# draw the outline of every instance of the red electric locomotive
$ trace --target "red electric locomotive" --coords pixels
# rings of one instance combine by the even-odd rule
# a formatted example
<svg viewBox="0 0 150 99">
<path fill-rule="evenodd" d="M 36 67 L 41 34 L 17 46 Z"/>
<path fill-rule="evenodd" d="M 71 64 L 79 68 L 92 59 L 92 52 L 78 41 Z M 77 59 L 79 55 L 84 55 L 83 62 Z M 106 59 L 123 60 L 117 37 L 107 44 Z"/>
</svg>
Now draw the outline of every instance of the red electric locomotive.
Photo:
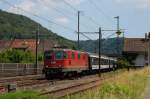
<svg viewBox="0 0 150 99">
<path fill-rule="evenodd" d="M 44 71 L 47 78 L 50 78 L 54 76 L 54 77 L 62 75 L 60 76 L 62 76 L 74 73 L 76 73 L 88 70 L 89 68 L 89 64 L 88 59 L 89 61 L 88 54 L 89 53 L 77 51 L 69 49 L 65 49 L 55 48 L 55 49 L 47 51 L 45 51 L 44 60 Z"/>
</svg>

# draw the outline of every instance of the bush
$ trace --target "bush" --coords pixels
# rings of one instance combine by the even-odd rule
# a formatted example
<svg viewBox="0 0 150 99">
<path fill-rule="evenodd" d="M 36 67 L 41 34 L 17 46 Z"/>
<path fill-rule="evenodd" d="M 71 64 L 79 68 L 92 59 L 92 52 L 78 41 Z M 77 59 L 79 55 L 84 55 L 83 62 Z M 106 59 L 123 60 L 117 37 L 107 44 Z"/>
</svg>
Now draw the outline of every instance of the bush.
<svg viewBox="0 0 150 99">
<path fill-rule="evenodd" d="M 4 51 L 0 53 L 0 62 L 3 63 L 30 63 L 34 62 L 35 57 L 32 53 L 31 51 L 26 51 L 20 50 L 11 49 Z"/>
<path fill-rule="evenodd" d="M 124 58 L 119 58 L 121 59 L 118 59 L 117 63 L 118 67 L 122 68 L 126 68 L 130 66 L 129 62 Z"/>
</svg>

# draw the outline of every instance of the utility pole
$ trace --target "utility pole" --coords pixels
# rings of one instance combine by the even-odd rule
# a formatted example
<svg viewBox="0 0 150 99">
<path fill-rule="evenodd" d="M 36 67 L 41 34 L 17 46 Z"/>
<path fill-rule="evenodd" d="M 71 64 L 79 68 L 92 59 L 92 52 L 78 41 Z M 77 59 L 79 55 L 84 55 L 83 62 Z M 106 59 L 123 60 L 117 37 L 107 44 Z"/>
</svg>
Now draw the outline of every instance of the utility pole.
<svg viewBox="0 0 150 99">
<path fill-rule="evenodd" d="M 148 37 L 148 66 L 150 66 L 150 39 Z"/>
<path fill-rule="evenodd" d="M 119 17 L 118 15 L 117 17 L 115 17 L 117 20 L 117 29 L 119 32 L 120 29 L 119 20 L 120 22 Z"/>
<path fill-rule="evenodd" d="M 148 46 L 147 53 L 147 58 L 148 66 L 150 66 L 150 31 L 149 33 L 145 33 L 145 39 L 148 44 L 146 45 Z"/>
<path fill-rule="evenodd" d="M 39 34 L 39 25 L 38 23 L 38 28 L 36 32 L 36 52 L 35 65 L 35 75 L 37 73 L 38 61 L 38 46 Z"/>
<path fill-rule="evenodd" d="M 121 33 L 120 28 L 120 23 L 119 25 L 120 21 L 120 20 L 119 16 L 117 16 L 113 18 L 116 18 L 117 22 L 117 33 L 116 31 L 117 37 L 116 41 L 117 43 L 117 48 L 115 49 L 119 49 L 117 51 L 118 53 L 118 57 L 119 55 L 119 51 L 120 53 L 119 46 L 119 42 L 120 44 L 119 40 L 119 36 Z M 116 52 L 116 54 L 117 54 L 117 53 Z"/>
<path fill-rule="evenodd" d="M 80 41 L 79 43 L 80 37 L 79 39 L 80 27 L 80 11 L 78 11 L 78 49 L 80 49 L 80 43 L 79 45 Z"/>
<path fill-rule="evenodd" d="M 101 77 L 101 44 L 102 32 L 101 34 L 102 31 L 100 26 L 99 31 L 99 73 Z"/>
<path fill-rule="evenodd" d="M 99 39 L 98 43 L 100 44 L 98 44 L 99 50 L 99 60 L 98 64 L 99 68 L 99 73 L 101 77 L 101 51 L 102 45 L 101 47 L 102 34 L 103 31 L 109 31 L 107 32 L 114 31 L 116 32 L 118 30 L 102 30 L 100 26 L 99 31 L 100 32 L 81 32 L 79 33 L 90 34 L 99 34 Z M 119 31 L 120 31 L 120 30 L 119 29 Z"/>
<path fill-rule="evenodd" d="M 98 32 L 81 32 L 79 33 L 92 34 L 98 34 L 99 35 L 98 48 L 99 46 L 98 50 L 99 48 L 98 52 L 99 50 L 98 54 L 99 52 L 98 56 L 99 54 L 99 60 L 98 58 L 99 63 L 98 61 L 99 70 L 99 74 L 101 77 L 101 43 L 102 35 L 102 31 L 109 31 L 107 30 L 102 30 L 101 27 L 100 27 Z"/>
</svg>

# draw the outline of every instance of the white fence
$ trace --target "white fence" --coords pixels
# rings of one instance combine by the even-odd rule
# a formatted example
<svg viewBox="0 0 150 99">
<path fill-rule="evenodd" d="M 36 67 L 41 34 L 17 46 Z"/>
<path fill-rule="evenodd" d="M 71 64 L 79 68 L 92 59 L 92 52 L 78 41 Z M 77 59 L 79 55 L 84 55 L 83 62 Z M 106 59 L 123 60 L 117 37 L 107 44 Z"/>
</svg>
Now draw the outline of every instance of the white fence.
<svg viewBox="0 0 150 99">
<path fill-rule="evenodd" d="M 0 77 L 5 77 L 16 76 L 29 75 L 36 74 L 36 70 L 37 70 L 37 74 L 41 74 L 42 73 L 43 65 L 44 64 L 38 64 L 37 69 L 35 65 L 36 64 L 29 64 L 15 63 L 0 63 Z"/>
</svg>

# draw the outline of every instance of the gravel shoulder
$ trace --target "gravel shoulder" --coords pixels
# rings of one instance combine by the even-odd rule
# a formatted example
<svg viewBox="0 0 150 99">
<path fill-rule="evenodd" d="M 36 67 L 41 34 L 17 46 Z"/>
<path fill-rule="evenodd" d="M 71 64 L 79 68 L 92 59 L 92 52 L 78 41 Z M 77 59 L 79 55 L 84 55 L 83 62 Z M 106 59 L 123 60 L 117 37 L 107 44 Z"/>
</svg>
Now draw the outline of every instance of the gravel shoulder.
<svg viewBox="0 0 150 99">
<path fill-rule="evenodd" d="M 149 84 L 145 90 L 145 92 L 143 94 L 143 99 L 150 99 L 150 82 Z"/>
</svg>

